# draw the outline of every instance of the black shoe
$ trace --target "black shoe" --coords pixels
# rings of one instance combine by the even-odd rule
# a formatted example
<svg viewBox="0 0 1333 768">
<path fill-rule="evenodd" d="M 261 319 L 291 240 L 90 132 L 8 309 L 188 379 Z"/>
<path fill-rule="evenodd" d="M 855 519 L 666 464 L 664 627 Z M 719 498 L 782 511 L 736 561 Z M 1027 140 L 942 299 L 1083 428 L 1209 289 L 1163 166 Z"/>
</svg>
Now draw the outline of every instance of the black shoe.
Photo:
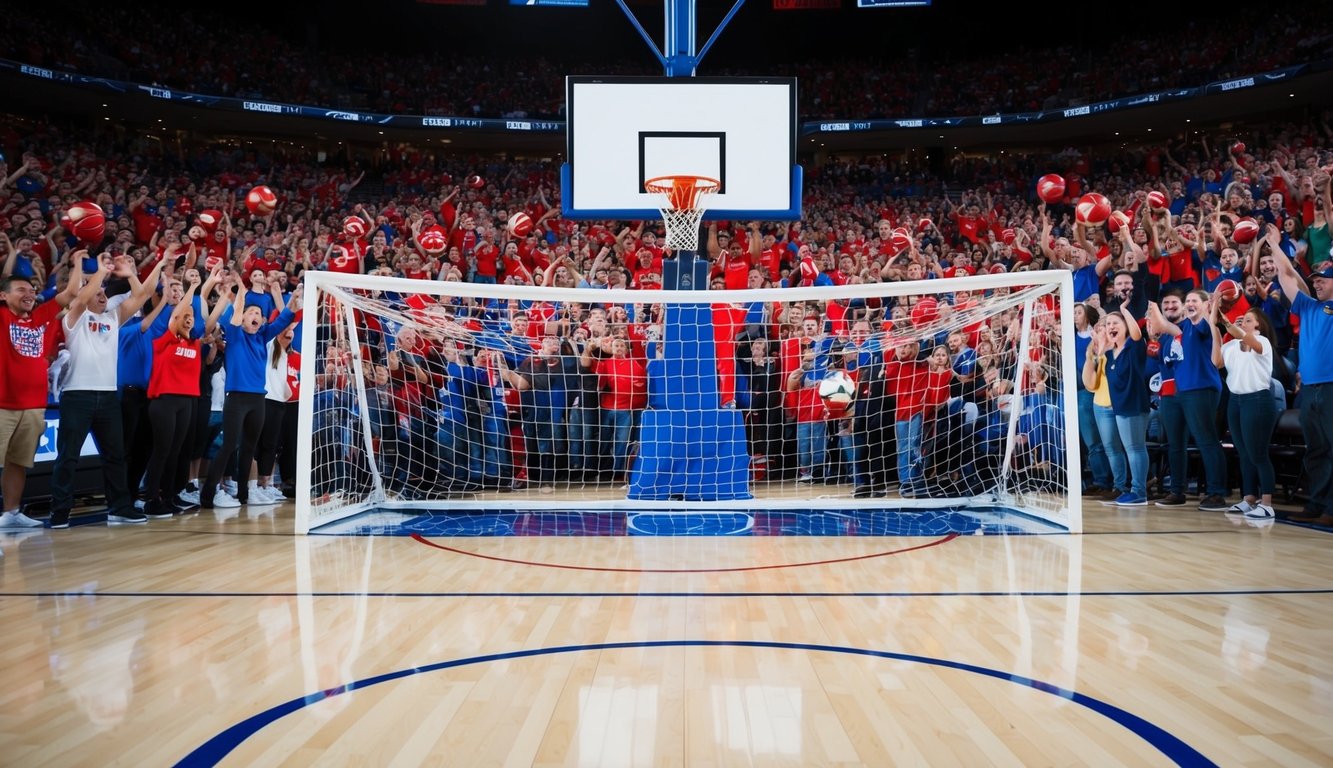
<svg viewBox="0 0 1333 768">
<path fill-rule="evenodd" d="M 1186 505 L 1187 501 L 1183 495 L 1178 493 L 1170 493 L 1161 499 L 1156 501 L 1155 505 L 1159 507 L 1181 507 Z"/>
<path fill-rule="evenodd" d="M 142 513 L 134 511 L 123 513 L 109 513 L 107 519 L 108 525 L 129 524 L 143 524 L 147 522 L 147 517 Z"/>
<path fill-rule="evenodd" d="M 174 508 L 160 500 L 155 499 L 146 503 L 143 513 L 144 517 L 151 519 L 168 519 L 174 516 L 175 512 Z"/>
<path fill-rule="evenodd" d="M 1205 496 L 1200 502 L 1198 507 L 1200 511 L 1211 512 L 1226 512 L 1231 506 L 1223 497 L 1214 494 Z"/>
<path fill-rule="evenodd" d="M 62 513 L 52 512 L 49 516 L 47 522 L 47 527 L 53 529 L 67 529 L 70 527 L 69 518 L 69 512 Z"/>
</svg>

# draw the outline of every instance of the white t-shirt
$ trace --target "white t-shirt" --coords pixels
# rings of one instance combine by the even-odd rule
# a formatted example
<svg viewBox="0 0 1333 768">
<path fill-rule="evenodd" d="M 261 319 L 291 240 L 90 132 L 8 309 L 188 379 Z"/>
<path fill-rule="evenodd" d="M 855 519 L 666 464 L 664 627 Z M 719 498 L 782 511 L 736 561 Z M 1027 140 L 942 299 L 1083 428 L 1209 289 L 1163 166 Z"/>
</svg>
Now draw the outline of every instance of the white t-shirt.
<svg viewBox="0 0 1333 768">
<path fill-rule="evenodd" d="M 1233 394 L 1248 394 L 1256 392 L 1267 392 L 1271 390 L 1273 357 L 1271 345 L 1266 337 L 1257 334 L 1258 342 L 1262 348 L 1262 352 L 1257 353 L 1244 346 L 1242 341 L 1234 338 L 1222 345 L 1221 352 L 1226 371 L 1226 385 Z"/>
<path fill-rule="evenodd" d="M 70 353 L 67 378 L 64 383 L 64 390 L 81 391 L 116 391 L 119 332 L 119 311 L 109 309 L 98 315 L 86 309 L 77 319 L 67 315 L 63 320 L 67 348 Z"/>
</svg>

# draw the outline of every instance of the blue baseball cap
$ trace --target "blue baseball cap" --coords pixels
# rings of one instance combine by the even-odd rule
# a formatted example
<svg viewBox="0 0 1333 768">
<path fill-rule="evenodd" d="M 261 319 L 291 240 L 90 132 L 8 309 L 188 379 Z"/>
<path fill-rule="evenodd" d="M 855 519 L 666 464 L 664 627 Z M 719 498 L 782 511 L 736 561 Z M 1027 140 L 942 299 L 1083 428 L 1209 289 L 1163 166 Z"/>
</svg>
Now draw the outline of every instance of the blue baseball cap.
<svg viewBox="0 0 1333 768">
<path fill-rule="evenodd" d="M 1311 278 L 1320 278 L 1333 280 L 1333 260 L 1325 263 L 1322 269 L 1316 271 L 1311 274 Z"/>
</svg>

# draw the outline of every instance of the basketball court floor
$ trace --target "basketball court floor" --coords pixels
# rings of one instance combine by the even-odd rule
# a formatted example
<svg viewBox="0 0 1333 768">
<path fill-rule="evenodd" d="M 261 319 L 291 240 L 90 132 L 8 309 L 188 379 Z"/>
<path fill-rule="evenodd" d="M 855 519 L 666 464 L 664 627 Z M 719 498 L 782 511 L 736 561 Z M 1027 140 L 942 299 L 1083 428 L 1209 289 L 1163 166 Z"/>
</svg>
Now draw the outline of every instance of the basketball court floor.
<svg viewBox="0 0 1333 768">
<path fill-rule="evenodd" d="M 894 516 L 823 510 L 803 529 L 794 511 L 753 514 L 748 525 L 724 521 L 704 535 L 624 535 L 663 532 L 610 513 L 505 513 L 503 528 L 434 530 L 417 520 L 391 530 L 386 520 L 362 519 L 392 535 L 294 535 L 290 505 L 263 514 L 197 515 L 132 527 L 87 526 L 0 535 L 0 764 L 8 766 L 333 765 L 550 766 L 1333 765 L 1333 578 L 1327 566 L 1333 532 L 1279 522 L 1256 527 L 1242 519 L 1187 510 L 1117 510 L 1088 503 L 1083 535 L 1046 534 L 986 524 L 913 530 L 869 523 Z"/>
</svg>

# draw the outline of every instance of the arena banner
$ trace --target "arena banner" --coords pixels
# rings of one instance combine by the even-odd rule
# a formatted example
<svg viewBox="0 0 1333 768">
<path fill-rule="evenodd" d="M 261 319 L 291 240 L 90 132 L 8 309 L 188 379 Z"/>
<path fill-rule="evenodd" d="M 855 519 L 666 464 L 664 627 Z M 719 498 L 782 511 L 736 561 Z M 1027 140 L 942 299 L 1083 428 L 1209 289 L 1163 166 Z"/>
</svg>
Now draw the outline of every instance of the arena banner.
<svg viewBox="0 0 1333 768">
<path fill-rule="evenodd" d="M 443 132 L 497 132 L 558 134 L 566 131 L 566 121 L 523 117 L 487 118 L 447 115 L 426 115 L 384 114 L 352 109 L 337 109 L 257 99 L 246 99 L 199 94 L 166 87 L 146 85 L 40 67 L 0 58 L 0 73 L 8 73 L 81 87 L 111 91 L 120 94 L 141 94 L 155 99 L 206 108 L 259 113 L 403 128 L 437 129 Z M 909 129 L 1012 125 L 1039 123 L 1100 114 L 1154 104 L 1173 102 L 1282 82 L 1328 67 L 1332 62 L 1323 61 L 1303 64 L 1200 86 L 1159 91 L 1086 104 L 1039 111 L 975 116 L 919 117 L 868 120 L 838 119 L 803 122 L 799 129 L 801 135 L 849 132 L 876 132 Z M 806 8 L 811 0 L 789 0 L 794 6 Z"/>
</svg>

